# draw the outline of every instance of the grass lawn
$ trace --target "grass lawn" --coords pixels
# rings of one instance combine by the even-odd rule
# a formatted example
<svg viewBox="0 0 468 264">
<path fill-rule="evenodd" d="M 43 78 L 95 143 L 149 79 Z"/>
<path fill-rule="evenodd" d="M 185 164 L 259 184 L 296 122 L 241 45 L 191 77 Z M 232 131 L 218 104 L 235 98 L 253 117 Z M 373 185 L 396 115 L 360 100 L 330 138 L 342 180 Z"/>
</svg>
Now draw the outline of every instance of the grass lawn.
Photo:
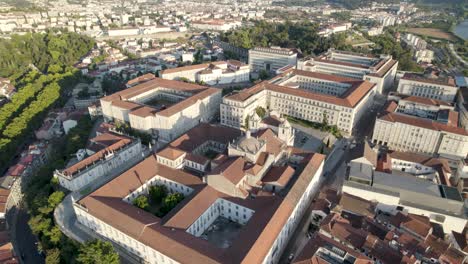
<svg viewBox="0 0 468 264">
<path fill-rule="evenodd" d="M 413 34 L 425 36 L 432 38 L 446 40 L 452 41 L 456 41 L 458 40 L 456 36 L 455 36 L 451 33 L 441 29 L 435 28 L 407 28 L 406 31 Z"/>
<path fill-rule="evenodd" d="M 369 40 L 364 37 L 357 34 L 352 34 L 352 35 L 347 37 L 346 39 L 346 43 L 350 45 L 355 45 L 365 43 L 367 43 L 371 41 Z"/>
</svg>

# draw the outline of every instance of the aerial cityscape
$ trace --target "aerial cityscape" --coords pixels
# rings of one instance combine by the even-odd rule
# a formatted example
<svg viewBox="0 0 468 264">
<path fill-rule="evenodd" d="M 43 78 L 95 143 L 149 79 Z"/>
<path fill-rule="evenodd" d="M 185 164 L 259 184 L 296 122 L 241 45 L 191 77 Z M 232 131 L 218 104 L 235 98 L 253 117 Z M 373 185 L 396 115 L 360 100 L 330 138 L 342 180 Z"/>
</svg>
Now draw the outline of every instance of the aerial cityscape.
<svg viewBox="0 0 468 264">
<path fill-rule="evenodd" d="M 0 264 L 237 264 L 401 264 L 468 264 L 468 0 L 135 0 L 0 0 Z"/>
</svg>

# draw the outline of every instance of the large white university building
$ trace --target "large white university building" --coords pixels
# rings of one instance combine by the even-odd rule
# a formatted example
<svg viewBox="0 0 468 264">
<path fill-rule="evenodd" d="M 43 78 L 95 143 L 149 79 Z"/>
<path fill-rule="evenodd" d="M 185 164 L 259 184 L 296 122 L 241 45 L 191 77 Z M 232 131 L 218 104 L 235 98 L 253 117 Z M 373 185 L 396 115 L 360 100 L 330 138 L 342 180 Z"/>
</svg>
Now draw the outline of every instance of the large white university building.
<svg viewBox="0 0 468 264">
<path fill-rule="evenodd" d="M 269 134 L 265 137 L 230 132 L 223 128 L 203 124 L 179 138 L 175 144 L 168 149 L 151 156 L 85 197 L 75 202 L 74 207 L 79 226 L 95 233 L 97 237 L 108 239 L 143 263 L 201 263 L 205 264 L 218 263 L 277 263 L 291 237 L 318 190 L 322 175 L 325 155 L 311 153 L 305 154 L 296 169 L 289 165 L 288 147 L 269 128 L 255 133 Z M 180 193 L 185 197 L 181 202 L 162 217 L 133 205 L 134 199 L 142 195 L 148 195 L 148 189 L 155 185 L 164 185 L 169 193 Z M 202 140 L 192 136 L 199 133 L 218 133 L 216 140 L 220 144 L 208 151 L 214 151 L 217 155 L 208 159 L 211 164 L 211 169 L 207 170 L 202 179 L 179 166 L 179 161 L 192 154 L 207 155 L 197 149 L 206 144 L 212 144 L 210 139 Z M 286 155 L 278 160 L 277 155 Z M 219 133 L 224 131 L 226 136 Z"/>
<path fill-rule="evenodd" d="M 250 69 L 249 65 L 243 63 L 235 60 L 230 60 L 226 61 L 222 61 L 186 66 L 164 70 L 160 73 L 160 77 L 164 79 L 175 80 L 181 80 L 186 79 L 192 82 L 202 82 L 209 85 L 226 84 L 233 84 L 243 82 L 248 82 L 250 79 Z"/>
<path fill-rule="evenodd" d="M 314 58 L 306 58 L 298 61 L 297 68 L 302 70 L 330 74 L 369 81 L 376 84 L 376 90 L 379 94 L 385 92 L 393 86 L 398 65 L 398 61 L 392 59 L 391 55 L 380 55 L 380 57 L 376 57 L 363 54 L 341 51 L 331 49 L 319 56 Z"/>
<path fill-rule="evenodd" d="M 127 89 L 105 97 L 100 99 L 104 119 L 108 120 L 128 123 L 134 129 L 148 133 L 162 142 L 169 142 L 194 127 L 201 122 L 211 120 L 219 111 L 219 105 L 221 101 L 221 90 L 219 89 L 177 81 L 155 78 Z"/>
<path fill-rule="evenodd" d="M 375 125 L 372 139 L 375 144 L 386 146 L 393 150 L 411 152 L 419 152 L 431 155 L 436 154 L 451 159 L 462 159 L 466 158 L 468 151 L 468 133 L 466 129 L 458 126 L 458 113 L 449 109 L 444 109 L 444 102 L 420 97 L 408 97 L 398 103 L 392 101 L 388 105 L 385 111 L 378 116 Z M 440 110 L 434 111 L 438 106 Z"/>
<path fill-rule="evenodd" d="M 274 72 L 283 67 L 289 65 L 296 66 L 297 62 L 297 53 L 295 50 L 291 49 L 276 47 L 272 47 L 268 48 L 264 47 L 256 47 L 249 50 L 249 65 L 253 71 L 259 71 L 264 70 L 268 72 Z"/>
<path fill-rule="evenodd" d="M 397 91 L 402 94 L 418 96 L 427 98 L 440 100 L 448 102 L 454 102 L 458 89 L 453 78 L 449 77 L 441 78 L 443 77 L 426 77 L 421 75 L 409 73 L 405 73 L 401 79 L 399 80 L 398 89 Z"/>
<path fill-rule="evenodd" d="M 269 81 L 265 81 L 248 89 L 225 96 L 221 105 L 221 124 L 232 127 L 239 128 L 246 125 L 247 120 L 255 111 L 259 107 L 273 111 L 279 114 L 318 123 L 325 122 L 330 125 L 335 125 L 347 135 L 351 135 L 354 127 L 364 113 L 373 102 L 373 98 L 376 92 L 376 85 L 367 81 L 314 72 L 291 69 Z"/>
</svg>

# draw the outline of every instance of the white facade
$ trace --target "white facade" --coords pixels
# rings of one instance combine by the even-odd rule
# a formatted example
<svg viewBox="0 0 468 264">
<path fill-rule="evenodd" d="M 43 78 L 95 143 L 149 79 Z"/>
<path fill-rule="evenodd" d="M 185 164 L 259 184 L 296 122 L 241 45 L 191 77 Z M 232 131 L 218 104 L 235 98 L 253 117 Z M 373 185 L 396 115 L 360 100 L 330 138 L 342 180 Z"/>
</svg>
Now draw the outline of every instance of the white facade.
<svg viewBox="0 0 468 264">
<path fill-rule="evenodd" d="M 467 222 L 467 220 L 461 217 L 447 214 L 443 214 L 436 212 L 432 211 L 405 205 L 403 205 L 408 213 L 412 213 L 417 215 L 421 215 L 429 217 L 432 221 L 442 225 L 445 233 L 450 233 L 453 231 L 461 233 Z M 352 186 L 345 184 L 342 191 L 359 197 L 371 201 L 376 201 L 379 203 L 376 208 L 386 211 L 382 208 L 389 208 L 389 205 L 393 207 L 402 206 L 400 202 L 400 197 L 392 195 L 365 189 Z M 441 218 L 438 216 L 443 216 L 444 221 L 442 223 L 434 220 Z M 447 203 L 451 201 L 447 199 Z M 434 197 L 435 200 L 439 198 Z"/>
<path fill-rule="evenodd" d="M 413 118 L 414 122 L 402 122 L 378 118 L 376 121 L 372 138 L 373 142 L 377 144 L 386 146 L 394 150 L 406 152 L 420 152 L 431 155 L 436 154 L 449 158 L 457 157 L 464 159 L 468 152 L 468 136 L 466 130 L 459 128 L 455 129 L 461 133 L 455 133 L 451 131 L 446 131 L 425 126 L 420 126 L 421 122 L 430 123 L 435 121 L 424 120 L 416 121 L 419 118 Z"/>
<path fill-rule="evenodd" d="M 278 229 L 275 223 L 268 218 L 264 230 L 260 233 L 257 241 L 253 240 L 253 248 L 248 248 L 244 260 L 251 258 L 250 252 L 263 254 L 256 261 L 250 263 L 277 263 L 296 228 L 317 192 L 322 181 L 322 176 L 324 160 L 324 156 L 318 156 L 307 164 L 300 176 L 303 181 L 299 184 L 293 184 L 291 191 L 287 195 L 273 214 L 282 223 Z M 180 263 L 173 258 L 181 258 L 180 256 L 165 254 L 119 230 L 126 229 L 121 226 L 117 228 L 93 216 L 90 212 L 91 208 L 79 202 L 74 204 L 74 209 L 79 223 L 92 232 L 119 245 L 131 254 L 136 256 L 146 263 Z M 248 200 L 244 207 L 228 198 L 221 196 L 213 200 L 207 209 L 203 211 L 188 227 L 184 227 L 185 232 L 196 237 L 200 237 L 219 215 L 243 225 L 248 225 L 258 209 L 262 212 L 261 206 L 254 210 L 248 207 Z M 131 203 L 133 199 L 142 194 L 147 194 L 149 186 L 162 183 L 173 191 L 182 193 L 186 196 L 190 196 L 192 189 L 184 185 L 158 175 L 149 180 L 145 180 L 141 186 L 122 199 L 126 203 Z M 142 229 L 151 228 L 151 234 L 162 233 L 156 235 L 169 236 L 172 228 L 175 232 L 172 224 L 164 226 L 160 223 L 159 218 L 155 218 L 156 222 L 149 225 L 161 225 L 157 228 L 147 226 Z M 212 259 L 198 248 L 190 251 L 203 256 L 195 256 L 197 260 L 204 259 L 212 263 L 225 262 L 222 260 Z M 174 238 L 173 245 L 167 245 L 166 251 L 170 252 L 172 248 L 186 248 L 192 246 Z M 206 248 L 208 250 L 227 250 L 215 246 Z M 274 232 L 273 242 L 263 237 L 265 236 L 271 237 L 271 232 Z M 133 223 L 141 225 L 140 218 Z M 145 213 L 139 217 L 149 217 L 149 214 Z M 203 263 L 195 260 L 190 263 Z M 179 219 L 185 216 L 179 214 Z M 199 243 L 195 239 L 193 243 Z M 180 243 L 184 245 L 175 245 Z"/>
<path fill-rule="evenodd" d="M 400 79 L 397 91 L 402 94 L 418 96 L 445 101 L 448 102 L 453 102 L 456 96 L 458 89 L 454 84 L 438 82 L 432 80 L 428 78 L 413 79 L 412 77 L 406 77 L 405 78 L 406 74 Z"/>
<path fill-rule="evenodd" d="M 318 191 L 320 186 L 321 181 L 321 177 L 316 177 L 322 174 L 323 168 L 323 162 L 316 174 L 316 175 L 308 185 L 299 199 L 297 203 L 285 224 L 281 230 L 280 234 L 276 237 L 275 241 L 270 249 L 268 254 L 262 263 L 266 264 L 273 263 L 278 263 L 281 256 L 291 237 L 300 221 L 315 195 Z"/>
<path fill-rule="evenodd" d="M 434 58 L 434 53 L 432 50 L 424 49 L 423 50 L 419 50 L 415 51 L 415 53 L 414 57 L 416 58 L 416 62 L 420 62 L 431 63 Z"/>
<path fill-rule="evenodd" d="M 221 62 L 207 63 L 198 65 L 194 65 L 161 71 L 161 78 L 172 80 L 180 80 L 185 78 L 192 82 L 202 82 L 209 85 L 224 84 L 246 82 L 250 81 L 250 67 L 237 61 L 236 60 L 235 65 L 232 61 Z"/>
<path fill-rule="evenodd" d="M 261 89 L 256 93 L 252 93 L 246 100 L 241 100 L 228 96 L 224 97 L 221 106 L 221 124 L 235 128 L 239 128 L 245 125 L 246 118 L 252 114 L 258 106 L 271 111 L 301 119 L 318 123 L 322 123 L 325 118 L 328 125 L 335 125 L 347 135 L 351 135 L 354 127 L 373 102 L 374 96 L 376 94 L 375 87 L 365 93 L 356 105 L 345 105 L 339 102 L 338 97 L 345 93 L 351 86 L 347 83 L 299 75 L 275 84 L 282 85 L 298 84 L 293 89 L 300 89 L 316 93 L 329 95 L 338 98 L 336 100 L 322 100 L 320 96 L 315 96 L 306 97 L 299 95 L 288 93 L 287 89 L 283 90 L 277 89 Z"/>
<path fill-rule="evenodd" d="M 234 21 L 214 20 L 208 20 L 204 21 L 196 21 L 192 22 L 190 26 L 193 28 L 201 30 L 220 31 L 227 31 L 234 28 L 241 26 L 241 22 L 239 21 Z"/>
<path fill-rule="evenodd" d="M 121 170 L 133 164 L 141 159 L 142 146 L 139 140 L 135 140 L 135 141 L 115 152 L 107 154 L 103 159 L 99 160 L 93 164 L 84 168 L 75 174 L 70 176 L 66 175 L 61 171 L 56 170 L 53 177 L 57 177 L 61 186 L 71 191 L 77 191 L 101 178 L 106 177 L 112 172 Z"/>
<path fill-rule="evenodd" d="M 108 36 L 121 36 L 134 35 L 138 35 L 140 31 L 138 28 L 129 28 L 127 29 L 109 29 L 108 32 Z"/>
<path fill-rule="evenodd" d="M 298 69 L 302 70 L 322 73 L 358 79 L 365 80 L 375 83 L 377 86 L 377 92 L 382 93 L 392 87 L 394 82 L 398 65 L 398 61 L 392 60 L 392 56 L 386 55 L 382 55 L 379 57 L 370 57 L 362 54 L 338 51 L 331 49 L 329 51 L 316 58 L 311 58 L 299 61 L 297 65 Z"/>
<path fill-rule="evenodd" d="M 197 86 L 195 95 L 176 86 L 182 87 L 189 85 L 182 82 L 172 81 L 170 85 L 165 84 L 159 85 L 160 80 L 155 80 L 154 88 L 143 91 L 124 101 L 115 98 L 116 103 L 111 99 L 101 98 L 101 104 L 104 117 L 108 120 L 115 120 L 129 123 L 132 128 L 151 134 L 162 141 L 168 142 L 174 139 L 203 121 L 209 121 L 218 113 L 221 100 L 221 90 L 207 87 L 203 91 L 202 86 Z M 161 97 L 167 100 L 177 102 L 173 105 L 164 110 L 158 111 L 150 106 L 143 106 L 147 102 L 159 97 Z M 148 83 L 144 83 L 128 89 L 133 89 L 137 91 L 144 88 Z M 172 111 L 171 107 L 177 109 Z M 123 105 L 117 101 L 125 103 Z"/>
<path fill-rule="evenodd" d="M 221 198 L 219 198 L 185 231 L 197 237 L 199 237 L 205 232 L 208 227 L 212 225 L 215 220 L 220 216 L 224 217 L 239 224 L 244 225 L 248 222 L 255 212 L 255 211 L 248 208 L 229 201 Z"/>
<path fill-rule="evenodd" d="M 279 69 L 285 66 L 290 65 L 296 66 L 297 62 L 297 53 L 290 49 L 285 49 L 277 47 L 265 48 L 257 47 L 249 50 L 249 65 L 253 71 L 258 71 L 265 70 L 268 72 L 274 72 Z"/>
<path fill-rule="evenodd" d="M 146 259 L 150 264 L 169 263 L 175 264 L 180 263 L 146 245 L 142 243 L 128 235 L 113 227 L 109 225 L 97 218 L 88 213 L 86 209 L 74 203 L 74 208 L 78 223 L 91 230 L 101 236 L 108 239 L 126 249 L 131 253 L 139 256 Z"/>
</svg>

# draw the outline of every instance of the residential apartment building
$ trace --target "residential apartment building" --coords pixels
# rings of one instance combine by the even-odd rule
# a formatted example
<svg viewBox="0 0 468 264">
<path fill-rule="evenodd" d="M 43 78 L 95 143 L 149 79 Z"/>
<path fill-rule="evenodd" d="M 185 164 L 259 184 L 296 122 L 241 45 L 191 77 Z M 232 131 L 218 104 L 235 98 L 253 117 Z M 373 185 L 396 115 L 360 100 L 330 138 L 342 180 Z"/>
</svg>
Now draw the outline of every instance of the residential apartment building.
<svg viewBox="0 0 468 264">
<path fill-rule="evenodd" d="M 248 57 L 249 65 L 253 71 L 258 71 L 264 70 L 268 72 L 274 72 L 279 69 L 285 66 L 290 65 L 296 66 L 297 62 L 297 53 L 295 50 L 291 49 L 276 47 L 265 48 L 261 47 L 256 47 L 248 51 Z"/>
<path fill-rule="evenodd" d="M 222 128 L 205 124 L 184 136 L 173 146 L 149 157 L 90 194 L 75 202 L 74 207 L 79 225 L 90 230 L 98 236 L 109 240 L 118 245 L 140 261 L 147 263 L 277 263 L 298 224 L 319 188 L 325 155 L 309 153 L 296 170 L 289 166 L 287 157 L 275 163 L 275 154 L 269 153 L 270 143 L 274 146 L 278 138 L 271 134 L 271 138 L 263 139 L 248 135 L 225 134 L 227 142 L 235 142 L 235 146 L 229 146 L 227 150 L 214 149 L 221 152 L 214 157 L 204 154 L 213 168 L 207 170 L 203 179 L 179 167 L 183 145 L 218 144 L 199 142 L 199 138 L 190 135 L 206 132 L 210 133 Z M 141 195 L 148 195 L 148 189 L 155 185 L 164 185 L 170 193 L 182 193 L 185 198 L 162 218 L 137 207 L 132 204 L 133 200 Z M 276 184 L 289 187 L 280 195 L 275 193 L 281 190 L 273 188 Z M 223 236 L 223 244 L 215 238 L 218 231 L 218 236 Z M 222 229 L 230 233 L 227 237 Z M 216 142 L 225 140 L 218 138 Z"/>
<path fill-rule="evenodd" d="M 229 60 L 227 61 L 221 61 L 187 66 L 169 69 L 164 70 L 160 72 L 160 77 L 164 79 L 175 80 L 181 80 L 186 79 L 193 82 L 205 83 L 209 85 L 226 84 L 231 84 L 243 82 L 248 82 L 250 79 L 250 69 L 249 65 L 243 63 L 235 60 Z"/>
<path fill-rule="evenodd" d="M 429 76 L 427 77 L 422 75 L 410 73 L 405 73 L 399 81 L 398 87 L 397 91 L 402 94 L 418 96 L 423 97 L 445 101 L 450 103 L 454 102 L 457 92 L 459 88 L 455 84 L 455 80 L 451 77 L 441 77 Z"/>
<path fill-rule="evenodd" d="M 261 107 L 282 115 L 287 115 L 292 117 L 319 123 L 325 122 L 330 125 L 335 125 L 347 135 L 351 135 L 354 127 L 360 119 L 363 114 L 373 102 L 373 98 L 376 92 L 374 84 L 364 80 L 359 81 L 350 78 L 314 72 L 291 69 L 269 81 L 262 82 L 248 89 L 225 96 L 221 105 L 221 124 L 236 128 L 244 127 L 247 118 L 253 114 L 256 108 Z"/>
<path fill-rule="evenodd" d="M 91 144 L 88 148 L 86 155 L 83 152 L 83 157 L 78 157 L 78 161 L 62 170 L 55 170 L 54 177 L 58 178 L 60 185 L 65 188 L 71 191 L 77 191 L 90 184 L 100 180 L 125 169 L 134 164 L 142 159 L 142 146 L 140 140 L 112 133 L 104 133 L 90 140 Z"/>
<path fill-rule="evenodd" d="M 201 122 L 211 120 L 219 111 L 219 105 L 221 101 L 221 90 L 219 89 L 177 81 L 155 78 L 100 99 L 103 115 L 106 120 L 111 120 L 119 122 L 126 122 L 134 129 L 151 134 L 156 139 L 163 142 L 169 142 L 181 135 Z"/>
<path fill-rule="evenodd" d="M 399 105 L 392 101 L 385 110 L 377 117 L 372 138 L 374 144 L 386 146 L 393 150 L 411 152 L 419 152 L 432 155 L 436 154 L 451 159 L 462 159 L 466 158 L 468 151 L 468 130 L 458 126 L 458 113 L 454 111 L 443 111 L 441 115 L 438 114 L 432 118 L 429 111 L 424 119 L 421 115 L 417 115 L 412 114 L 408 111 L 400 110 Z"/>
<path fill-rule="evenodd" d="M 398 61 L 392 59 L 391 55 L 381 55 L 380 57 L 376 57 L 364 54 L 341 51 L 331 49 L 315 58 L 306 58 L 298 61 L 297 68 L 301 70 L 329 74 L 351 78 L 365 80 L 376 84 L 376 89 L 378 93 L 383 93 L 393 86 L 398 65 Z"/>
<path fill-rule="evenodd" d="M 416 50 L 414 55 L 414 59 L 415 57 L 417 63 L 432 63 L 432 61 L 434 58 L 434 51 L 427 49 L 423 49 L 425 50 Z"/>
</svg>

